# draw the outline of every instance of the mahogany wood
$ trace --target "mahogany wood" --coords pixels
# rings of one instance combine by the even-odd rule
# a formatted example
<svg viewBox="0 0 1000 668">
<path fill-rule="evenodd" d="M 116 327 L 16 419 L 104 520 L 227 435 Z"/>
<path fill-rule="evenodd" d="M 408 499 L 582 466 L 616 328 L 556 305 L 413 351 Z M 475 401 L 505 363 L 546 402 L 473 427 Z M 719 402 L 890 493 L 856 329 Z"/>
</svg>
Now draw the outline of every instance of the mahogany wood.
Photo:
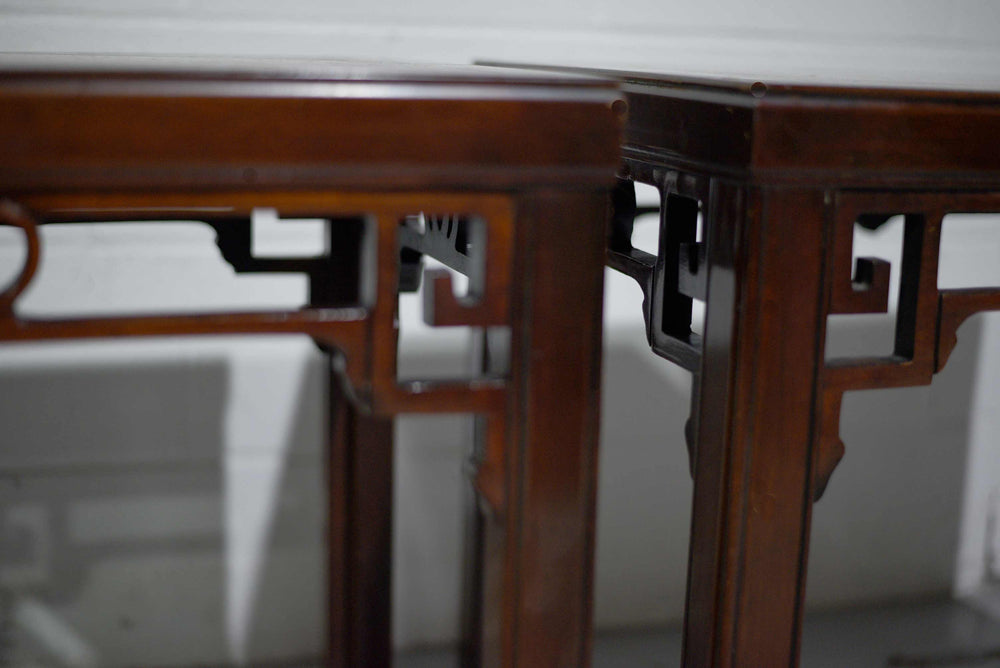
<svg viewBox="0 0 1000 668">
<path fill-rule="evenodd" d="M 1000 156 L 994 145 L 1000 111 L 1000 94 L 821 88 L 623 77 L 631 110 L 625 148 L 625 176 L 657 185 L 665 198 L 685 194 L 701 201 L 707 250 L 702 279 L 707 283 L 705 332 L 699 347 L 692 422 L 695 485 L 683 661 L 685 666 L 798 666 L 812 502 L 821 496 L 845 450 L 839 436 L 840 406 L 844 391 L 926 384 L 945 363 L 960 322 L 975 312 L 1000 308 L 1000 289 L 937 290 L 937 274 L 941 221 L 946 213 L 1000 211 Z M 895 213 L 905 217 L 900 287 L 894 351 L 886 357 L 825 360 L 825 331 L 830 314 L 884 312 L 888 308 L 889 263 L 877 258 L 862 258 L 851 267 L 854 224 L 877 225 Z M 692 281 L 691 265 L 662 255 L 659 264 L 672 281 Z M 669 345 L 654 348 L 690 369 L 690 353 L 680 358 Z M 688 225 L 665 214 L 660 233 Z"/>
<path fill-rule="evenodd" d="M 630 108 L 621 181 L 616 196 L 607 264 L 636 278 L 645 293 L 644 311 L 652 350 L 695 372 L 692 415 L 687 428 L 695 480 L 683 660 L 687 668 L 798 666 L 811 509 L 846 451 L 839 437 L 840 407 L 844 391 L 927 384 L 947 360 L 961 322 L 976 312 L 1000 309 L 1000 287 L 960 290 L 938 290 L 937 269 L 942 217 L 949 213 L 1000 212 L 1000 92 L 877 88 L 684 78 L 646 73 L 564 69 L 620 79 Z M 853 226 L 877 227 L 894 214 L 905 218 L 900 282 L 894 351 L 883 357 L 825 359 L 827 316 L 887 311 L 890 264 L 878 258 L 862 258 L 852 267 Z M 656 257 L 634 250 L 629 239 L 635 207 L 629 181 L 649 182 L 661 191 L 660 251 Z M 689 217 L 672 215 L 669 204 L 676 196 L 700 203 L 706 248 L 696 252 L 685 244 L 679 257 L 674 240 L 688 237 Z M 703 341 L 690 338 L 674 319 L 690 318 L 686 301 L 702 280 L 705 286 L 706 316 Z"/>
<path fill-rule="evenodd" d="M 342 63 L 256 72 L 222 67 L 164 71 L 146 66 L 116 69 L 82 58 L 73 69 L 54 69 L 43 62 L 0 67 L 0 225 L 19 227 L 27 236 L 29 253 L 19 278 L 0 294 L 0 341 L 94 337 L 233 333 L 297 333 L 312 336 L 330 358 L 329 529 L 329 664 L 370 668 L 389 665 L 392 474 L 391 416 L 406 411 L 478 414 L 485 433 L 480 461 L 472 472 L 477 506 L 487 518 L 473 548 L 466 623 L 468 665 L 576 668 L 589 662 L 604 226 L 607 198 L 620 157 L 623 102 L 613 83 L 582 78 L 470 68 L 429 68 Z M 30 281 L 42 252 L 37 227 L 53 222 L 201 220 L 215 228 L 221 255 L 239 272 L 302 272 L 310 278 L 311 305 L 296 311 L 32 320 L 19 314 L 17 298 Z M 509 366 L 478 377 L 435 381 L 397 378 L 398 291 L 415 288 L 424 252 L 469 274 L 473 290 L 466 301 L 454 298 L 449 277 L 428 275 L 426 304 L 429 323 L 504 329 L 513 342 Z M 275 208 L 284 217 L 326 218 L 335 249 L 319 259 L 255 259 L 249 249 L 249 220 L 253 207 Z M 423 217 L 430 223 L 416 233 L 408 224 Z M 472 220 L 483 234 L 470 242 Z"/>
<path fill-rule="evenodd" d="M 328 447 L 329 504 L 330 509 L 328 589 L 331 601 L 339 603 L 330 607 L 328 619 L 331 658 L 334 665 L 353 666 L 391 666 L 391 569 L 393 478 L 393 424 L 389 419 L 362 414 L 348 399 L 341 388 L 341 380 L 335 373 L 330 375 L 330 441 Z"/>
</svg>

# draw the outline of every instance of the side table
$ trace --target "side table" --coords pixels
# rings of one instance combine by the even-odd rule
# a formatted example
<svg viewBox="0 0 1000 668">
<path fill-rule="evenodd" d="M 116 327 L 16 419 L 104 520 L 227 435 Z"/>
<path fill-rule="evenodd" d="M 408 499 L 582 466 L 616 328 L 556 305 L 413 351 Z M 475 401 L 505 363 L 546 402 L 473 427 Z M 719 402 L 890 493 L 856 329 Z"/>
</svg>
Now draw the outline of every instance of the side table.
<svg viewBox="0 0 1000 668">
<path fill-rule="evenodd" d="M 112 63 L 98 59 L 5 59 L 0 67 L 0 224 L 21 229 L 28 248 L 20 275 L 0 296 L 0 340 L 11 342 L 97 337 L 286 333 L 308 334 L 331 358 L 331 415 L 329 453 L 329 663 L 340 666 L 384 666 L 390 664 L 391 416 L 405 411 L 480 415 L 485 438 L 473 468 L 482 519 L 466 624 L 466 661 L 491 666 L 586 666 L 589 648 L 604 242 L 608 195 L 618 163 L 624 105 L 615 84 L 561 75 L 345 63 L 278 64 Z M 295 311 L 39 320 L 19 317 L 17 299 L 31 281 L 43 252 L 38 229 L 49 222 L 198 220 L 214 228 L 222 257 L 239 272 L 298 272 L 309 277 L 310 305 Z M 396 376 L 398 291 L 417 288 L 424 253 L 469 276 L 469 296 L 456 299 L 447 270 L 426 273 L 425 318 L 432 326 L 468 326 L 510 333 L 510 363 L 498 372 L 452 381 L 401 380 Z M 253 207 L 275 208 L 282 217 L 326 219 L 332 250 L 318 258 L 257 258 L 251 253 L 249 218 Z"/>
<path fill-rule="evenodd" d="M 948 359 L 960 324 L 974 313 L 1000 309 L 1000 288 L 938 289 L 937 273 L 942 218 L 949 213 L 1000 212 L 1000 92 L 782 84 L 734 80 L 685 78 L 636 72 L 563 69 L 619 79 L 629 104 L 622 181 L 617 191 L 607 264 L 633 277 L 643 289 L 648 341 L 654 351 L 693 373 L 692 411 L 686 431 L 695 481 L 682 664 L 689 667 L 798 666 L 811 511 L 845 451 L 838 434 L 841 400 L 845 391 L 929 384 Z M 888 312 L 890 265 L 880 258 L 852 258 L 855 225 L 874 229 L 894 215 L 905 219 L 899 289 L 893 351 L 883 356 L 835 359 L 825 356 L 827 321 L 831 315 Z M 632 247 L 630 240 L 636 207 L 632 181 L 650 184 L 660 189 L 660 232 L 656 256 Z M 691 332 L 692 299 L 705 301 L 703 333 Z"/>
</svg>

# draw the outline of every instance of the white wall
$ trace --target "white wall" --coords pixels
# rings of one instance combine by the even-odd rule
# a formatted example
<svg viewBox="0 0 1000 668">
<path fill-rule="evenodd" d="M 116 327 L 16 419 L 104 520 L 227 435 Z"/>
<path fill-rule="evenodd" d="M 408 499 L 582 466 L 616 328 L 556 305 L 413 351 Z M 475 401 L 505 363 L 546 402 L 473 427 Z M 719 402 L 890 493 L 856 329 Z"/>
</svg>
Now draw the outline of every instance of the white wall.
<svg viewBox="0 0 1000 668">
<path fill-rule="evenodd" d="M 690 72 L 740 72 L 759 77 L 771 74 L 856 76 L 859 70 L 886 81 L 917 77 L 946 81 L 980 81 L 986 76 L 996 78 L 997 53 L 995 32 L 1000 11 L 990 0 L 968 0 L 953 8 L 932 0 L 847 0 L 837 3 L 787 0 L 699 3 L 630 0 L 614 3 L 598 0 L 513 0 L 502 3 L 474 0 L 460 3 L 441 0 L 331 3 L 320 0 L 194 2 L 190 0 L 1 0 L 0 50 L 11 51 L 101 52 L 262 56 L 347 57 L 463 63 L 473 58 L 643 66 Z"/>
<path fill-rule="evenodd" d="M 17 618 L 18 651 L 103 666 L 140 659 L 162 663 L 289 656 L 314 652 L 321 644 L 321 369 L 308 341 L 264 338 L 26 346 L 0 348 L 0 613 Z M 950 5 L 934 2 L 795 2 L 690 4 L 654 2 L 361 3 L 155 0 L 0 0 L 0 51 L 326 57 L 466 62 L 477 58 L 764 75 L 996 83 L 1000 73 L 1000 6 L 984 1 Z M 843 435 L 849 452 L 815 514 L 809 594 L 811 604 L 829 606 L 946 592 L 957 564 L 967 591 L 984 573 L 982 554 L 997 456 L 985 424 L 998 389 L 995 354 L 978 373 L 974 370 L 982 325 L 969 323 L 949 367 L 930 388 L 852 394 L 844 402 Z M 638 290 L 620 275 L 608 274 L 597 576 L 597 623 L 602 627 L 645 626 L 679 618 L 683 599 L 690 486 L 682 435 L 689 391 L 687 374 L 652 356 L 643 342 Z M 46 239 L 44 270 L 22 306 L 38 313 L 181 306 L 300 304 L 304 288 L 297 280 L 234 276 L 216 254 L 210 231 L 192 227 L 131 232 L 54 230 Z M 451 639 L 456 625 L 464 420 L 416 417 L 400 420 L 396 548 L 396 638 L 404 646 Z M 417 306 L 411 299 L 402 308 L 415 372 L 455 360 L 456 338 L 432 337 L 416 323 Z M 996 248 L 995 221 L 969 227 L 942 264 L 966 272 L 968 249 Z M 837 326 L 845 350 L 887 334 L 885 321 L 860 318 Z M 889 227 L 865 241 L 883 256 L 898 250 L 898 229 Z M 0 236 L 0 282 L 18 266 L 12 242 Z M 964 502 L 961 487 L 968 467 L 973 484 Z M 963 559 L 954 558 L 961 527 Z"/>
</svg>

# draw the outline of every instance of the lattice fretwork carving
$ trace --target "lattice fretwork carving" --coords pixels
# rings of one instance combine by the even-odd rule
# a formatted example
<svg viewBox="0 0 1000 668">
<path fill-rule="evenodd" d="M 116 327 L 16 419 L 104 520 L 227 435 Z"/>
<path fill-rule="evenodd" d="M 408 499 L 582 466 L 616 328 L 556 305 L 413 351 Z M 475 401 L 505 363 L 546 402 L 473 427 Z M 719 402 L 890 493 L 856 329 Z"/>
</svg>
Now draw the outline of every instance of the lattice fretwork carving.
<svg viewBox="0 0 1000 668">
<path fill-rule="evenodd" d="M 693 299 L 705 300 L 707 295 L 706 244 L 697 240 L 698 218 L 707 193 L 694 181 L 680 177 L 676 172 L 649 170 L 636 174 L 636 178 L 655 183 L 662 194 L 660 207 L 637 207 L 633 180 L 620 179 L 613 193 L 611 225 L 608 242 L 607 265 L 635 279 L 643 293 L 643 315 L 648 343 L 655 353 L 674 362 L 692 373 L 692 394 L 691 411 L 685 427 L 685 435 L 692 472 L 699 429 L 697 405 L 702 342 L 700 336 L 692 330 Z M 636 216 L 659 212 L 659 230 L 658 253 L 654 255 L 633 247 L 631 239 Z"/>
<path fill-rule="evenodd" d="M 480 217 L 463 214 L 420 214 L 405 217 L 399 232 L 405 267 L 421 254 L 426 254 L 468 277 L 468 294 L 462 298 L 455 297 L 451 276 L 448 271 L 438 269 L 425 271 L 426 281 L 424 295 L 424 320 L 431 326 L 473 326 L 484 327 L 502 325 L 507 321 L 509 306 L 508 292 L 491 287 L 506 284 L 510 277 L 508 265 L 495 266 L 493 261 L 487 262 L 488 255 L 492 257 L 494 244 L 508 245 L 508 256 L 510 239 L 496 234 Z"/>
<path fill-rule="evenodd" d="M 607 258 L 607 265 L 635 279 L 643 292 L 643 314 L 648 344 L 656 353 L 691 371 L 696 371 L 700 360 L 701 337 L 691 330 L 692 299 L 705 299 L 706 284 L 705 247 L 696 238 L 700 205 L 698 192 L 683 190 L 675 173 L 663 174 L 658 172 L 649 176 L 661 190 L 661 207 L 637 207 L 633 181 L 620 179 L 613 195 L 613 211 Z M 631 241 L 634 219 L 639 215 L 656 211 L 660 214 L 658 253 L 654 255 L 633 247 Z"/>
<path fill-rule="evenodd" d="M 316 193 L 129 193 L 32 195 L 0 203 L 0 225 L 20 228 L 27 237 L 27 256 L 18 278 L 0 294 L 0 341 L 102 337 L 262 333 L 305 333 L 331 353 L 351 395 L 362 409 L 378 413 L 423 412 L 478 413 L 488 426 L 483 456 L 476 480 L 485 498 L 497 512 L 503 511 L 506 380 L 504 376 L 449 380 L 417 380 L 402 382 L 396 378 L 398 290 L 412 286 L 417 254 L 429 254 L 470 276 L 470 294 L 464 299 L 455 298 L 448 272 L 429 272 L 425 294 L 428 321 L 436 325 L 510 327 L 514 222 L 510 199 L 500 195 L 472 195 L 364 193 L 344 194 Z M 57 319 L 23 319 L 16 314 L 16 301 L 33 278 L 41 250 L 36 227 L 51 222 L 175 220 L 204 220 L 216 230 L 221 254 L 240 272 L 299 272 L 309 275 L 312 307 L 294 311 Z M 273 208 L 290 217 L 328 219 L 334 251 L 322 258 L 254 258 L 250 251 L 250 214 L 254 207 Z M 427 229 L 415 234 L 406 224 L 415 211 L 457 212 L 427 216 Z"/>
<path fill-rule="evenodd" d="M 832 268 L 828 283 L 830 292 L 829 313 L 886 311 L 882 304 L 882 286 L 888 286 L 888 266 L 881 260 L 866 261 L 870 269 L 860 270 L 869 280 L 859 288 L 857 278 L 849 288 L 845 280 L 845 262 L 850 263 L 850 240 L 855 220 L 874 226 L 893 214 L 904 215 L 903 251 L 900 272 L 900 287 L 893 354 L 888 357 L 829 360 L 819 375 L 820 407 L 817 425 L 817 449 L 814 461 L 814 494 L 819 499 L 845 449 L 839 437 L 840 407 L 844 391 L 930 384 L 934 373 L 942 369 L 956 341 L 956 330 L 965 319 L 977 312 L 1000 309 L 1000 288 L 965 290 L 939 290 L 937 283 L 942 219 L 947 211 L 988 212 L 1000 210 L 1000 195 L 948 193 L 932 194 L 883 193 L 845 193 L 837 197 L 834 214 Z"/>
<path fill-rule="evenodd" d="M 904 232 L 895 333 L 892 353 L 886 356 L 830 359 L 818 370 L 812 487 L 815 499 L 821 496 L 846 449 L 838 433 L 843 393 L 848 391 L 930 384 L 934 373 L 942 369 L 956 343 L 956 330 L 971 314 L 1000 309 L 1000 287 L 939 290 L 937 281 L 942 219 L 947 212 L 983 213 L 1000 211 L 1000 193 L 925 193 L 831 192 L 827 199 L 828 238 L 824 286 L 823 320 L 827 315 L 884 313 L 888 311 L 891 267 L 883 258 L 852 258 L 855 223 L 873 230 L 893 216 L 904 216 Z M 695 242 L 692 221 L 698 210 L 687 205 L 693 200 L 709 201 L 708 182 L 676 173 L 664 173 L 654 167 L 633 163 L 628 166 L 636 179 L 657 184 L 662 194 L 660 242 L 657 256 L 631 247 L 631 236 L 634 216 L 650 212 L 637 207 L 631 180 L 621 180 L 614 194 L 612 227 L 609 238 L 608 265 L 634 278 L 644 292 L 643 313 L 652 350 L 693 372 L 692 416 L 696 417 L 702 346 L 696 336 L 684 334 L 690 322 L 690 298 L 705 299 L 707 276 L 705 245 Z M 685 430 L 692 459 L 698 438 L 697 419 L 690 418 Z M 712 226 L 712 211 L 705 210 L 705 226 Z M 670 202 L 670 193 L 692 198 Z M 817 344 L 821 350 L 825 333 Z"/>
</svg>

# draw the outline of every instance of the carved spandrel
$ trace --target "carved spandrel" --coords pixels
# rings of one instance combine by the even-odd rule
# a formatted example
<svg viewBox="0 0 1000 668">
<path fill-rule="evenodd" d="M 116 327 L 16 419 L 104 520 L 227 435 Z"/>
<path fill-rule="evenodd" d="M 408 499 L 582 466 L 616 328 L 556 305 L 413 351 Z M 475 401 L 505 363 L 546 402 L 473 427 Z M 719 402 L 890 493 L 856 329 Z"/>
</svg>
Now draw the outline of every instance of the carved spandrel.
<svg viewBox="0 0 1000 668">
<path fill-rule="evenodd" d="M 379 216 L 376 266 L 380 267 L 377 284 L 376 302 L 379 306 L 373 314 L 376 329 L 395 332 L 399 277 L 413 268 L 398 261 L 401 251 L 430 256 L 469 277 L 469 291 L 465 297 L 455 297 L 450 273 L 445 270 L 424 270 L 424 318 L 431 326 L 464 326 L 479 327 L 510 326 L 510 291 L 513 257 L 513 213 L 502 198 L 490 198 L 471 206 L 451 209 L 452 213 L 421 213 L 419 208 L 404 214 Z M 421 381 L 404 385 L 412 389 L 402 394 L 395 376 L 397 349 L 395 345 L 374 347 L 372 380 L 381 403 L 396 411 L 409 401 L 418 401 L 419 387 L 441 387 L 441 382 L 430 384 Z M 446 211 L 426 207 L 425 211 Z"/>
<path fill-rule="evenodd" d="M 969 316 L 983 311 L 1000 310 L 1000 288 L 938 290 L 937 279 L 942 219 L 946 212 L 1000 212 L 1000 193 L 855 192 L 829 193 L 829 250 L 824 283 L 827 287 L 825 315 L 887 313 L 889 306 L 890 272 L 894 270 L 883 258 L 853 258 L 854 225 L 875 230 L 893 216 L 904 217 L 904 235 L 900 273 L 900 289 L 892 354 L 881 357 L 859 357 L 828 360 L 819 372 L 816 405 L 815 448 L 812 460 L 812 487 L 816 500 L 821 496 L 846 449 L 839 435 L 841 405 L 844 391 L 930 384 L 933 374 L 942 369 L 956 341 L 956 330 Z M 607 264 L 635 279 L 644 292 L 643 311 L 653 351 L 695 372 L 700 364 L 700 350 L 694 348 L 687 357 L 676 347 L 664 349 L 657 344 L 658 277 L 670 255 L 663 252 L 662 243 L 658 257 L 631 247 L 632 221 L 639 212 L 631 182 L 623 179 L 615 193 Z M 704 266 L 701 244 L 679 243 L 678 266 L 667 270 L 676 273 L 679 294 L 697 298 L 701 293 L 699 270 Z M 645 182 L 662 183 L 656 168 L 630 163 L 634 177 Z M 698 436 L 698 424 L 690 419 L 684 430 L 693 456 Z M 674 187 L 684 179 L 680 176 L 662 181 Z M 689 183 L 684 193 L 694 190 Z M 697 403 L 697 388 L 692 398 Z"/>
<path fill-rule="evenodd" d="M 1000 194 L 974 193 L 907 194 L 854 193 L 841 198 L 840 204 L 847 210 L 836 217 L 839 227 L 833 233 L 844 234 L 842 220 L 853 217 L 865 226 L 874 225 L 888 216 L 884 212 L 865 216 L 864 211 L 899 212 L 905 220 L 899 299 L 893 355 L 889 357 L 829 360 L 822 372 L 817 427 L 817 449 L 814 456 L 814 489 L 818 499 L 844 450 L 839 437 L 840 405 L 844 391 L 924 385 L 930 383 L 934 374 L 943 368 L 957 340 L 956 330 L 969 316 L 983 311 L 1000 310 L 1000 288 L 955 289 L 939 290 L 937 286 L 942 218 L 950 211 L 987 213 L 1000 210 Z M 831 284 L 831 293 L 839 288 Z M 832 281 L 838 280 L 835 269 Z"/>
<path fill-rule="evenodd" d="M 853 277 L 851 271 L 855 221 L 868 229 L 876 229 L 894 215 L 904 215 L 904 227 L 894 345 L 892 356 L 877 358 L 830 359 L 821 373 L 816 442 L 813 461 L 813 493 L 816 500 L 820 498 L 845 451 L 840 435 L 840 409 L 844 391 L 871 388 L 930 383 L 935 353 L 937 298 L 936 286 L 941 214 L 935 211 L 912 212 L 911 202 L 897 202 L 869 194 L 846 194 L 837 198 L 832 231 L 833 247 L 830 258 L 828 314 L 886 313 L 889 309 L 890 263 L 878 258 L 858 258 Z"/>
<path fill-rule="evenodd" d="M 491 427 L 477 481 L 486 501 L 498 512 L 503 512 L 506 377 L 400 382 L 396 376 L 397 303 L 404 270 L 401 224 L 414 210 L 459 211 L 463 221 L 476 221 L 470 226 L 454 225 L 449 236 L 444 225 L 434 225 L 421 250 L 435 250 L 439 231 L 469 263 L 459 268 L 471 273 L 473 289 L 467 301 L 454 298 L 449 280 L 433 278 L 428 283 L 435 324 L 509 326 L 514 220 L 510 199 L 499 195 L 479 195 L 356 193 L 314 193 L 73 193 L 34 195 L 0 205 L 0 225 L 22 228 L 28 239 L 28 255 L 18 278 L 0 296 L 0 340 L 24 340 L 205 334 L 305 333 L 332 354 L 332 362 L 363 409 L 379 413 L 419 412 L 478 413 L 486 416 Z M 41 251 L 36 226 L 49 222 L 89 222 L 173 219 L 204 221 L 216 229 L 220 250 L 237 271 L 306 273 L 311 279 L 313 306 L 297 311 L 43 320 L 17 318 L 14 303 L 31 281 Z M 332 245 L 353 257 L 338 262 L 335 251 L 327 258 L 253 258 L 250 249 L 250 215 L 254 207 L 270 207 L 290 217 L 331 220 Z M 338 297 L 326 290 L 326 283 L 343 277 L 350 288 Z M 363 298 L 370 282 L 371 299 Z"/>
<path fill-rule="evenodd" d="M 612 223 L 608 242 L 607 265 L 635 279 L 643 293 L 643 316 L 646 327 L 647 341 L 654 352 L 692 372 L 696 371 L 700 363 L 701 337 L 691 330 L 692 298 L 704 299 L 706 288 L 705 247 L 696 238 L 700 206 L 697 198 L 675 192 L 677 174 L 658 174 L 653 175 L 661 192 L 661 207 L 637 207 L 633 180 L 620 179 L 612 196 Z M 660 213 L 658 252 L 653 255 L 632 246 L 631 238 L 635 217 L 654 212 Z"/>
<path fill-rule="evenodd" d="M 24 196 L 19 204 L 5 204 L 2 224 L 27 230 L 29 255 L 19 278 L 2 295 L 8 315 L 1 322 L 3 339 L 70 338 L 93 336 L 147 336 L 167 334 L 297 332 L 308 334 L 328 347 L 350 351 L 348 366 L 352 380 L 371 386 L 372 366 L 363 347 L 375 319 L 391 334 L 394 330 L 399 258 L 397 232 L 401 219 L 425 206 L 434 210 L 470 211 L 483 220 L 490 220 L 487 240 L 493 250 L 481 296 L 473 305 L 460 304 L 455 317 L 469 310 L 473 322 L 476 309 L 489 309 L 496 324 L 509 324 L 508 290 L 512 247 L 512 215 L 506 197 L 490 195 L 472 195 L 302 192 L 296 193 L 59 193 Z M 354 295 L 365 280 L 375 283 L 375 274 L 392 277 L 391 298 L 368 304 L 353 298 L 349 306 L 333 307 L 327 299 L 314 299 L 320 306 L 297 311 L 47 320 L 18 320 L 13 314 L 13 304 L 30 280 L 40 251 L 34 224 L 158 220 L 203 220 L 217 230 L 220 249 L 238 271 L 307 273 L 317 282 L 328 265 L 336 264 L 329 258 L 254 258 L 250 251 L 250 214 L 255 207 L 272 208 L 291 218 L 322 218 L 332 221 L 333 232 L 349 228 L 355 233 L 353 242 L 339 245 L 354 256 L 350 270 Z M 377 236 L 392 245 L 392 257 L 376 265 L 374 252 L 376 244 L 357 240 L 363 236 L 373 242 Z M 425 383 L 420 389 L 421 405 L 438 385 Z M 368 265 L 366 270 L 357 271 L 358 264 Z M 34 221 L 23 212 L 33 211 Z"/>
<path fill-rule="evenodd" d="M 393 327 L 401 275 L 414 270 L 413 263 L 397 262 L 401 252 L 411 251 L 410 261 L 418 259 L 417 253 L 430 255 L 444 264 L 464 273 L 469 277 L 469 296 L 463 300 L 454 295 L 450 273 L 444 270 L 427 270 L 424 276 L 424 319 L 433 326 L 509 327 L 511 316 L 511 286 L 513 266 L 513 213 L 506 201 L 497 198 L 486 203 L 480 202 L 474 213 L 409 215 L 379 218 L 377 264 L 388 269 L 379 272 L 376 299 L 381 306 L 372 316 L 376 329 L 383 331 Z M 398 345 L 373 347 L 370 405 L 375 411 L 393 413 L 402 411 L 465 412 L 483 415 L 487 426 L 484 450 L 474 474 L 476 488 L 495 513 L 501 516 L 505 507 L 505 461 L 506 425 L 502 418 L 506 402 L 506 382 L 498 377 L 456 381 L 415 381 L 400 383 L 396 378 Z M 471 211 L 467 208 L 455 208 L 451 211 Z"/>
<path fill-rule="evenodd" d="M 698 415 L 699 378 L 701 362 L 701 337 L 691 330 L 693 300 L 707 298 L 707 283 L 706 244 L 696 241 L 699 214 L 701 206 L 691 184 L 674 172 L 664 173 L 654 170 L 643 177 L 654 180 L 661 194 L 661 205 L 657 207 L 641 207 L 637 205 L 634 181 L 620 178 L 612 195 L 612 219 L 608 240 L 607 265 L 635 280 L 643 293 L 642 311 L 648 344 L 655 353 L 679 365 L 692 373 L 691 411 L 684 428 L 690 467 L 693 474 L 699 428 Z M 659 238 L 657 255 L 650 254 L 631 245 L 635 218 L 652 213 L 659 213 Z M 684 196 L 676 192 L 682 180 L 686 189 Z"/>
</svg>

